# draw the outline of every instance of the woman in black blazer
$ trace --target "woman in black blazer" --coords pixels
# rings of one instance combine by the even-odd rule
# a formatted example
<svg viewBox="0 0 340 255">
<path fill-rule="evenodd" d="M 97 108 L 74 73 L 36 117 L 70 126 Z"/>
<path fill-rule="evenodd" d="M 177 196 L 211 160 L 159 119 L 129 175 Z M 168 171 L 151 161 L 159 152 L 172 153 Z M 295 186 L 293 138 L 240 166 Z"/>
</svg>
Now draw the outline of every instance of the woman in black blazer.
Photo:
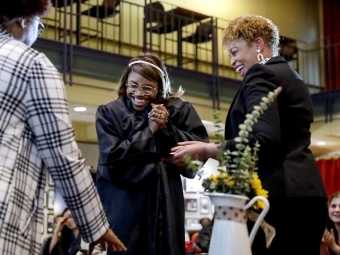
<svg viewBox="0 0 340 255">
<path fill-rule="evenodd" d="M 270 254 L 277 255 L 298 254 L 319 255 L 320 241 L 325 227 L 327 216 L 327 199 L 321 176 L 309 149 L 310 141 L 310 125 L 313 121 L 312 104 L 311 98 L 307 87 L 297 72 L 290 67 L 287 61 L 278 55 L 279 34 L 278 29 L 271 21 L 263 17 L 254 15 L 246 15 L 233 20 L 225 29 L 223 35 L 223 44 L 231 59 L 231 65 L 243 78 L 243 82 L 230 107 L 225 126 L 225 138 L 227 142 L 223 145 L 227 149 L 234 149 L 235 143 L 233 139 L 238 136 L 239 124 L 243 123 L 246 114 L 252 112 L 254 105 L 258 105 L 263 97 L 281 85 L 282 90 L 276 101 L 261 116 L 249 136 L 250 145 L 257 140 L 261 144 L 258 165 L 258 173 L 264 188 L 269 191 L 270 210 L 266 217 L 266 221 L 276 228 L 276 235 L 269 249 L 264 248 L 264 243 L 259 244 L 256 238 L 252 247 L 254 255 L 261 255 Z M 168 160 L 178 163 L 178 165 L 185 163 L 179 160 L 186 154 L 202 160 L 216 157 L 217 149 L 215 144 L 206 144 L 194 142 L 184 142 L 171 150 L 176 154 Z"/>
</svg>

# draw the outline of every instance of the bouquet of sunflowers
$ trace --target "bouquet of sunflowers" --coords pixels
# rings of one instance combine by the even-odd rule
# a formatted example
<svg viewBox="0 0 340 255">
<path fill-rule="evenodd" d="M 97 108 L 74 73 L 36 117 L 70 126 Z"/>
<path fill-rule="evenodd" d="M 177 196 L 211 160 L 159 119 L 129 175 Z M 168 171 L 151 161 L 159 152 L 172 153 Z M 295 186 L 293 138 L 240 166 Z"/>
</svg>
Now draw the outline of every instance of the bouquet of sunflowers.
<svg viewBox="0 0 340 255">
<path fill-rule="evenodd" d="M 252 149 L 249 145 L 248 135 L 252 130 L 253 125 L 255 124 L 260 116 L 277 97 L 281 90 L 281 86 L 272 92 L 269 92 L 267 96 L 262 98 L 260 104 L 255 106 L 253 110 L 250 114 L 247 114 L 243 124 L 239 125 L 240 130 L 238 134 L 239 136 L 233 139 L 236 143 L 236 150 L 232 151 L 224 149 L 222 145 L 224 141 L 224 137 L 218 133 L 221 131 L 221 123 L 218 110 L 214 112 L 215 127 L 219 129 L 216 132 L 215 136 L 219 145 L 219 151 L 217 157 L 219 164 L 218 170 L 220 174 L 216 175 L 212 174 L 207 178 L 202 181 L 202 185 L 205 191 L 212 192 L 226 193 L 230 194 L 241 195 L 249 197 L 250 199 L 255 196 L 259 196 L 268 197 L 268 192 L 262 188 L 261 182 L 258 176 L 257 171 L 258 152 L 260 148 L 260 144 L 256 141 Z M 191 161 L 191 157 L 186 157 L 185 160 L 189 168 L 195 171 L 199 178 L 203 177 L 204 171 L 202 168 L 202 162 L 196 161 Z M 264 208 L 264 205 L 262 201 L 258 201 L 254 206 L 255 209 Z"/>
</svg>

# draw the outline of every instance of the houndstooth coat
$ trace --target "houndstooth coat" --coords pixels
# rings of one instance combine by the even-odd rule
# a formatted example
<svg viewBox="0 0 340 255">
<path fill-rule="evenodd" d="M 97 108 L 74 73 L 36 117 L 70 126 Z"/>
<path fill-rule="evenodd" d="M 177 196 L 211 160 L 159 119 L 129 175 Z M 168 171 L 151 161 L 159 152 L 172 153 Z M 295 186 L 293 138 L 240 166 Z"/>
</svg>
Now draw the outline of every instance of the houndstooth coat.
<svg viewBox="0 0 340 255">
<path fill-rule="evenodd" d="M 87 242 L 91 242 L 103 235 L 108 228 L 108 223 L 91 177 L 75 141 L 74 134 L 71 124 L 68 111 L 64 85 L 57 70 L 44 54 L 39 53 L 16 40 L 0 28 L 0 255 L 15 255 L 38 254 L 40 249 L 43 212 L 43 198 L 45 183 L 45 167 L 50 172 L 66 203 L 70 208 L 83 238 Z"/>
</svg>

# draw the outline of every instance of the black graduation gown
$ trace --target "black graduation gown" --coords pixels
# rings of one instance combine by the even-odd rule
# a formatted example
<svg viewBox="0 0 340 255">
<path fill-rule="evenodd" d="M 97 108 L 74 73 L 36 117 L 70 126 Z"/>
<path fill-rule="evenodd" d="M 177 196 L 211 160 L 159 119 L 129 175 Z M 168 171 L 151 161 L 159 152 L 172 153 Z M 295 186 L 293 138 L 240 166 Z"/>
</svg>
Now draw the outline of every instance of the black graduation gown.
<svg viewBox="0 0 340 255">
<path fill-rule="evenodd" d="M 135 111 L 125 95 L 116 100 L 98 108 L 96 115 L 96 124 L 100 153 L 97 175 L 97 188 L 110 224 L 111 228 L 128 248 L 128 252 L 115 252 L 109 251 L 108 254 L 133 254 L 164 255 L 180 255 L 185 253 L 184 242 L 184 203 L 182 185 L 180 175 L 190 178 L 194 177 L 190 170 L 173 166 L 160 160 L 154 163 L 140 163 L 146 159 L 134 159 L 121 165 L 106 166 L 101 164 L 114 160 L 123 158 L 143 151 L 160 152 L 167 152 L 179 142 L 195 140 L 208 142 L 208 134 L 196 111 L 191 104 L 179 98 L 173 98 L 162 102 L 169 112 L 169 116 L 166 132 L 160 131 L 153 134 L 148 127 L 148 113 L 151 109 L 151 106 L 139 112 Z M 159 243 L 159 218 L 160 212 L 163 218 L 162 225 L 163 242 Z M 162 254 L 157 249 L 162 246 Z"/>
</svg>

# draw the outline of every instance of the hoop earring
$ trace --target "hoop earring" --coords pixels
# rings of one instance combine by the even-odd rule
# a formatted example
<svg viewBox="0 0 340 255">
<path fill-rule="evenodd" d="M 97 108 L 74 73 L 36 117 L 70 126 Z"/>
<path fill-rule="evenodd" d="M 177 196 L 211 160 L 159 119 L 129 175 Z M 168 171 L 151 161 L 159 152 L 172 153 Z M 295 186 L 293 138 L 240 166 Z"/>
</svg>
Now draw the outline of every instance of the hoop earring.
<svg viewBox="0 0 340 255">
<path fill-rule="evenodd" d="M 25 19 L 21 19 L 21 27 L 24 29 L 28 27 L 25 25 Z"/>
<path fill-rule="evenodd" d="M 261 54 L 259 49 L 257 49 L 258 54 L 257 55 L 257 61 L 260 62 L 264 60 L 264 58 L 263 54 Z"/>
</svg>

